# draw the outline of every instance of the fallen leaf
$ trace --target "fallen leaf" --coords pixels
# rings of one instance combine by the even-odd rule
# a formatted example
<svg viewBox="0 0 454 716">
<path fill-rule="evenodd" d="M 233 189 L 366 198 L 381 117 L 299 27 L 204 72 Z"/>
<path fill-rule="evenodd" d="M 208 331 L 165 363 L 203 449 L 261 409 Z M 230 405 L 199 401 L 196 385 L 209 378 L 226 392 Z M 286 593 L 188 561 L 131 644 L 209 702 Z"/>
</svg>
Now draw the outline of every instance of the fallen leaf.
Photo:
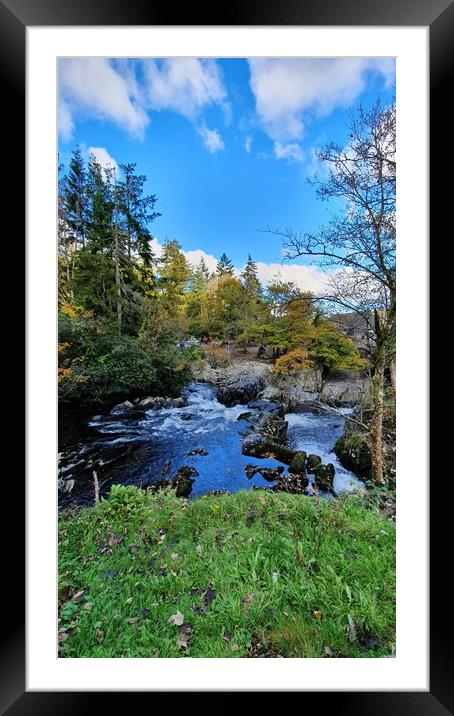
<svg viewBox="0 0 454 716">
<path fill-rule="evenodd" d="M 132 553 L 134 553 L 138 552 L 140 548 L 139 545 L 134 544 L 129 547 L 129 551 Z"/>
<path fill-rule="evenodd" d="M 185 649 L 189 646 L 189 642 L 193 639 L 193 632 L 192 627 L 188 624 L 182 624 L 180 627 L 180 631 L 177 640 L 177 645 L 181 648 Z"/>
<path fill-rule="evenodd" d="M 178 610 L 175 614 L 171 615 L 172 616 L 168 619 L 168 623 L 172 624 L 176 626 L 182 626 L 184 623 L 184 615 L 179 611 Z"/>
<path fill-rule="evenodd" d="M 132 603 L 133 599 L 133 597 L 131 597 L 127 599 L 125 603 L 128 604 Z"/>
<path fill-rule="evenodd" d="M 240 649 L 239 648 L 238 644 L 234 643 L 232 644 L 231 644 L 230 648 L 232 652 L 236 652 Z"/>
<path fill-rule="evenodd" d="M 202 547 L 199 543 L 195 548 L 196 554 L 198 554 L 200 556 L 202 553 Z"/>
<path fill-rule="evenodd" d="M 73 602 L 77 604 L 83 601 L 84 595 L 85 593 L 83 589 L 75 594 L 73 598 Z"/>
<path fill-rule="evenodd" d="M 141 617 L 139 616 L 135 616 L 137 617 L 131 617 L 127 619 L 127 623 L 132 624 L 133 624 L 141 620 Z"/>
<path fill-rule="evenodd" d="M 333 657 L 334 655 L 332 650 L 329 646 L 325 646 L 324 648 L 324 652 L 327 657 Z"/>
<path fill-rule="evenodd" d="M 91 610 L 93 606 L 92 603 L 88 602 L 83 605 L 83 609 L 90 611 Z"/>
<path fill-rule="evenodd" d="M 272 575 L 272 582 L 274 585 L 277 581 L 279 576 L 279 573 L 277 572 L 273 572 Z"/>
<path fill-rule="evenodd" d="M 266 504 L 266 500 L 263 496 L 259 496 L 258 498 L 258 502 L 262 504 L 262 505 Z"/>
<path fill-rule="evenodd" d="M 177 560 L 179 556 L 178 553 L 172 553 L 171 556 L 172 560 L 175 561 Z"/>
<path fill-rule="evenodd" d="M 322 613 L 320 610 L 314 610 L 313 612 L 313 616 L 317 619 L 321 619 Z"/>
</svg>

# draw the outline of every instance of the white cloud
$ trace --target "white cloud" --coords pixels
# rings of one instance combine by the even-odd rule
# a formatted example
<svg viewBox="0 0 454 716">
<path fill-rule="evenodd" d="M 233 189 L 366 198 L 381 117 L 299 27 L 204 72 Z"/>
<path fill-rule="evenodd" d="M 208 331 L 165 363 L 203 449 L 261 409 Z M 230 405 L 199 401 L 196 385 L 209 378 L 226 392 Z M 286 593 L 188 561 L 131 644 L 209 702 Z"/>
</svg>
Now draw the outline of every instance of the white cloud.
<svg viewBox="0 0 454 716">
<path fill-rule="evenodd" d="M 216 129 L 210 130 L 206 125 L 202 125 L 198 131 L 203 141 L 204 146 L 210 153 L 214 153 L 218 151 L 222 151 L 225 147 L 224 143 L 219 133 Z"/>
<path fill-rule="evenodd" d="M 373 71 L 380 73 L 384 77 L 386 86 L 391 86 L 394 80 L 395 64 L 393 59 L 344 58 L 292 59 L 256 59 L 249 59 L 250 75 L 250 86 L 255 98 L 256 109 L 262 128 L 275 142 L 287 143 L 302 139 L 306 117 L 327 115 L 337 107 L 350 106 L 359 96 L 366 87 L 368 72 Z"/>
<path fill-rule="evenodd" d="M 251 152 L 253 139 L 251 136 L 247 136 L 245 140 L 244 146 L 247 153 L 249 153 Z"/>
<path fill-rule="evenodd" d="M 184 251 L 183 252 L 188 262 L 194 267 L 198 266 L 202 258 L 203 258 L 210 272 L 215 272 L 218 262 L 216 258 L 212 255 L 205 252 L 203 250 L 197 249 L 198 250 Z"/>
<path fill-rule="evenodd" d="M 74 124 L 70 108 L 68 104 L 62 99 L 59 104 L 59 112 L 58 125 L 60 134 L 64 141 L 70 141 L 73 135 L 74 128 Z"/>
<path fill-rule="evenodd" d="M 285 282 L 294 282 L 300 289 L 312 292 L 316 294 L 327 288 L 330 276 L 330 272 L 323 272 L 312 266 L 305 266 L 296 264 L 256 262 L 258 276 L 264 287 L 276 280 L 281 280 Z M 182 252 L 191 266 L 196 267 L 203 257 L 210 272 L 215 272 L 218 260 L 216 257 L 200 249 Z M 155 237 L 151 242 L 151 247 L 154 254 L 158 259 L 162 254 L 163 246 Z M 238 278 L 245 267 L 235 267 L 234 273 Z"/>
<path fill-rule="evenodd" d="M 294 282 L 300 289 L 312 292 L 316 294 L 321 292 L 327 285 L 329 274 L 320 271 L 314 267 L 295 264 L 287 264 L 257 262 L 257 270 L 259 279 L 265 286 L 277 279 L 286 282 Z"/>
<path fill-rule="evenodd" d="M 119 170 L 118 165 L 116 161 L 108 152 L 105 148 L 101 147 L 89 147 L 87 151 L 89 155 L 94 155 L 95 159 L 101 166 L 104 169 L 113 168 L 118 174 Z"/>
<path fill-rule="evenodd" d="M 132 136 L 142 140 L 145 128 L 149 122 L 147 114 L 137 100 L 137 88 L 131 78 L 118 72 L 108 59 L 100 58 L 61 59 L 59 67 L 60 95 L 60 115 L 64 119 L 59 129 L 64 138 L 70 138 L 74 124 L 74 115 L 79 113 L 88 114 L 104 120 L 111 120 L 127 131 Z"/>
<path fill-rule="evenodd" d="M 304 156 L 301 148 L 298 143 L 294 143 L 284 144 L 278 141 L 274 142 L 274 154 L 277 159 L 286 159 L 295 161 L 299 162 L 303 161 Z"/>
<path fill-rule="evenodd" d="M 216 104 L 221 105 L 228 114 L 226 103 L 226 92 L 219 67 L 215 61 L 211 59 L 180 58 L 159 60 L 147 59 L 143 61 L 143 67 L 145 79 L 145 90 L 147 98 L 147 104 L 151 109 L 160 110 L 172 110 L 179 113 L 192 120 L 198 116 L 203 108 L 209 105 Z"/>
</svg>

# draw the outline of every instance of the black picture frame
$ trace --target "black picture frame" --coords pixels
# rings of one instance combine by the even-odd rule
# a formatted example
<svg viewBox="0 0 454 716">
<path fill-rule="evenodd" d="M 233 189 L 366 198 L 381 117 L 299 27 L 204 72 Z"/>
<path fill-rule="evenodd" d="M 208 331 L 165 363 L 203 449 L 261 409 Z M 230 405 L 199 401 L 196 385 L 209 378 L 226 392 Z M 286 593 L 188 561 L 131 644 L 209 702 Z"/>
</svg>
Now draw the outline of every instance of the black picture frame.
<svg viewBox="0 0 454 716">
<path fill-rule="evenodd" d="M 320 2 L 293 0 L 278 3 L 272 0 L 233 0 L 211 12 L 202 5 L 186 4 L 175 10 L 167 4 L 148 0 L 51 0 L 0 0 L 0 20 L 1 86 L 8 99 L 0 113 L 12 158 L 2 198 L 4 206 L 16 207 L 16 241 L 7 248 L 16 266 L 25 265 L 25 242 L 20 241 L 21 227 L 18 217 L 24 216 L 25 118 L 25 93 L 26 73 L 25 34 L 27 26 L 110 25 L 236 25 L 430 26 L 431 202 L 431 236 L 440 236 L 447 207 L 452 206 L 450 183 L 442 181 L 441 161 L 445 162 L 451 119 L 447 109 L 453 77 L 454 2 L 447 0 L 327 0 Z M 105 709 L 108 693 L 103 693 L 101 706 L 98 692 L 26 692 L 25 687 L 25 583 L 24 578 L 25 528 L 25 481 L 20 481 L 20 463 L 15 455 L 14 462 L 14 496 L 4 494 L 10 512 L 14 512 L 14 538 L 4 552 L 2 570 L 9 604 L 1 619 L 0 670 L 0 707 L 3 714 L 81 714 L 95 702 Z M 437 553 L 445 543 L 443 531 L 448 524 L 451 508 L 448 500 L 431 500 L 431 595 L 432 612 L 430 642 L 430 692 L 304 692 L 304 708 L 309 706 L 308 698 L 318 698 L 317 706 L 331 706 L 337 713 L 364 714 L 408 714 L 412 716 L 454 713 L 453 650 L 447 628 L 452 620 L 452 610 L 444 585 L 450 571 L 434 569 Z M 17 435 L 25 424 L 23 410 L 17 395 L 17 386 L 23 383 L 24 363 L 18 360 L 15 365 L 18 372 L 14 401 L 19 407 L 15 421 L 8 421 Z M 17 324 L 17 318 L 8 313 L 5 330 L 11 333 Z M 114 692 L 115 706 L 126 703 L 124 693 Z M 149 699 L 153 694 L 140 694 Z"/>
</svg>

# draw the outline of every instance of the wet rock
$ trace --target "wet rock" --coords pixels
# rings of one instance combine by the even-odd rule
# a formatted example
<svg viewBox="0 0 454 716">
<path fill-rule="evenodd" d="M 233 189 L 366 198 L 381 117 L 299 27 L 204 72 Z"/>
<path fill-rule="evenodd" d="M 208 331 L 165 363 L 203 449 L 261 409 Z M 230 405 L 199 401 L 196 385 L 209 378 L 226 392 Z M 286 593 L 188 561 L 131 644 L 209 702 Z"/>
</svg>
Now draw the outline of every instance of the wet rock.
<svg viewBox="0 0 454 716">
<path fill-rule="evenodd" d="M 218 401 L 229 407 L 238 404 L 246 404 L 255 399 L 260 391 L 264 388 L 265 382 L 263 377 L 258 375 L 250 375 L 242 378 L 234 382 L 221 386 L 218 390 Z"/>
<path fill-rule="evenodd" d="M 333 492 L 333 481 L 335 473 L 335 469 L 333 464 L 329 463 L 325 465 L 321 464 L 317 465 L 314 469 L 314 486 L 318 489 L 328 492 Z"/>
<path fill-rule="evenodd" d="M 279 444 L 267 437 L 257 433 L 248 435 L 244 438 L 242 446 L 242 454 L 258 458 L 273 458 L 288 465 L 292 462 L 296 452 L 285 446 Z"/>
<path fill-rule="evenodd" d="M 257 473 L 259 466 L 249 464 L 245 466 L 245 470 L 246 476 L 249 480 L 250 479 Z"/>
<path fill-rule="evenodd" d="M 287 440 L 288 426 L 288 422 L 269 414 L 264 413 L 260 417 L 257 422 L 254 429 L 257 433 L 265 436 L 276 442 L 284 445 Z"/>
<path fill-rule="evenodd" d="M 253 413 L 251 412 L 244 412 L 239 415 L 237 419 L 238 421 L 241 420 L 249 420 L 253 415 Z"/>
<path fill-rule="evenodd" d="M 209 454 L 208 451 L 202 448 L 195 448 L 197 449 L 191 450 L 188 454 L 188 456 L 192 456 L 196 455 L 205 456 Z"/>
<path fill-rule="evenodd" d="M 176 497 L 188 497 L 192 490 L 192 486 L 194 481 L 194 477 L 198 476 L 199 473 L 193 468 L 189 466 L 182 466 L 177 472 L 173 481 L 173 483 L 176 487 Z"/>
<path fill-rule="evenodd" d="M 187 413 L 180 415 L 181 420 L 186 421 L 188 421 L 194 418 L 193 414 Z"/>
<path fill-rule="evenodd" d="M 307 458 L 306 467 L 307 471 L 309 474 L 313 474 L 315 470 L 316 467 L 322 463 L 320 456 L 314 454 L 310 454 Z"/>
<path fill-rule="evenodd" d="M 175 408 L 182 408 L 187 406 L 187 402 L 185 398 L 183 397 L 177 397 L 179 398 L 169 399 L 168 402 L 166 400 L 166 407 Z"/>
<path fill-rule="evenodd" d="M 345 434 L 338 438 L 333 448 L 333 450 L 343 467 L 353 472 L 358 476 L 364 479 L 372 479 L 372 462 L 370 448 L 364 439 L 357 433 L 350 434 Z"/>
<path fill-rule="evenodd" d="M 299 474 L 290 474 L 286 476 L 282 475 L 276 481 L 275 491 L 286 492 L 293 494 L 302 494 L 308 486 L 308 479 L 307 475 Z"/>
<path fill-rule="evenodd" d="M 139 401 L 139 405 L 146 408 L 149 407 L 153 407 L 156 403 L 157 398 L 149 396 Z"/>
<path fill-rule="evenodd" d="M 283 391 L 278 388 L 271 385 L 267 385 L 261 392 L 258 397 L 264 400 L 271 401 L 279 403 L 283 402 Z"/>
<path fill-rule="evenodd" d="M 258 468 L 257 471 L 264 479 L 270 482 L 276 481 L 280 477 L 284 471 L 284 466 L 279 466 L 274 468 Z"/>
<path fill-rule="evenodd" d="M 122 403 L 118 404 L 112 408 L 111 413 L 112 414 L 113 414 L 125 411 L 130 409 L 134 407 L 132 403 L 127 400 Z"/>
<path fill-rule="evenodd" d="M 70 494 L 74 487 L 75 483 L 74 479 L 72 479 L 70 475 L 68 478 L 58 480 L 58 487 L 59 491 L 66 494 Z"/>
<path fill-rule="evenodd" d="M 307 454 L 305 451 L 298 451 L 290 464 L 289 468 L 289 472 L 293 474 L 301 474 L 305 473 L 306 468 Z"/>
<path fill-rule="evenodd" d="M 273 414 L 280 417 L 283 417 L 283 407 L 281 403 L 274 401 L 263 399 L 257 399 L 248 403 L 247 407 L 254 410 L 259 410 L 264 412 Z"/>
<path fill-rule="evenodd" d="M 199 474 L 196 469 L 190 466 L 184 466 L 180 467 L 177 471 L 175 477 L 177 479 L 181 477 L 187 478 L 194 477 L 198 476 Z"/>
<path fill-rule="evenodd" d="M 194 481 L 192 478 L 182 477 L 176 480 L 176 489 L 175 493 L 176 497 L 184 497 L 184 498 L 188 497 L 192 490 L 192 485 Z"/>
<path fill-rule="evenodd" d="M 155 493 L 161 490 L 171 488 L 175 489 L 175 493 L 177 497 L 188 497 L 192 490 L 194 479 L 199 473 L 193 468 L 189 466 L 183 466 L 177 470 L 177 472 L 173 478 L 161 478 L 148 488 L 151 492 Z"/>
</svg>

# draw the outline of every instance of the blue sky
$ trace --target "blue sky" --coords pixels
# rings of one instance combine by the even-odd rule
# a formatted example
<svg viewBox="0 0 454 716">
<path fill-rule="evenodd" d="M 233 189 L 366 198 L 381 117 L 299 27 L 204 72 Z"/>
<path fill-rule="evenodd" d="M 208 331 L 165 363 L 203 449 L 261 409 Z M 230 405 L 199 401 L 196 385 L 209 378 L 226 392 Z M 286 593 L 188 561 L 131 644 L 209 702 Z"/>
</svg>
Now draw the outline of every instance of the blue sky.
<svg viewBox="0 0 454 716">
<path fill-rule="evenodd" d="M 224 250 L 241 270 L 249 252 L 259 264 L 260 276 L 266 282 L 276 275 L 313 290 L 320 276 L 304 259 L 296 265 L 282 265 L 282 250 L 280 238 L 259 231 L 267 226 L 312 231 L 327 219 L 328 206 L 317 201 L 306 181 L 317 168 L 314 150 L 333 140 L 344 146 L 348 139 L 348 116 L 359 103 L 367 107 L 378 99 L 387 104 L 395 95 L 395 63 L 393 59 L 342 58 L 336 59 L 199 59 L 191 58 L 130 60 L 126 59 L 79 58 L 59 60 L 59 158 L 66 166 L 72 149 L 78 145 L 87 153 L 92 149 L 102 163 L 136 162 L 138 172 L 147 176 L 147 192 L 157 194 L 160 217 L 151 225 L 156 253 L 166 238 L 177 239 L 193 264 L 204 254 L 210 267 Z"/>
</svg>

